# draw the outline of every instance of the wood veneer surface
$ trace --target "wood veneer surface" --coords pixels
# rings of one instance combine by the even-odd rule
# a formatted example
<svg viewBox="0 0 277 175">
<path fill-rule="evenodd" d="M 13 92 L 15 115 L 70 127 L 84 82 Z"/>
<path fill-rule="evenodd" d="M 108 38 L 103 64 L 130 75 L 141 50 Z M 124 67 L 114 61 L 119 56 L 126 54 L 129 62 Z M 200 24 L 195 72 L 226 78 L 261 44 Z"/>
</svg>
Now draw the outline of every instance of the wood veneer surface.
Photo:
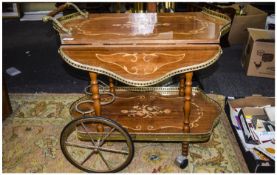
<svg viewBox="0 0 277 175">
<path fill-rule="evenodd" d="M 102 106 L 102 116 L 116 121 L 130 132 L 141 133 L 162 133 L 166 134 L 175 133 L 183 133 L 183 129 L 184 113 L 183 109 L 184 97 L 174 96 L 175 95 L 167 96 L 163 96 L 158 93 L 151 92 L 131 93 L 118 92 L 115 101 L 111 104 Z M 197 134 L 207 134 L 212 130 L 214 123 L 220 112 L 218 104 L 212 101 L 200 92 L 192 94 L 192 101 L 190 119 L 190 133 Z M 86 110 L 91 108 L 92 103 L 85 103 L 80 105 L 80 109 Z M 71 108 L 71 115 L 75 118 L 81 117 L 80 113 L 76 112 L 74 108 Z"/>
<path fill-rule="evenodd" d="M 120 13 L 114 14 L 89 14 L 88 18 L 78 17 L 73 19 L 61 21 L 64 27 L 71 30 L 71 35 L 64 33 L 60 33 L 62 44 L 94 44 L 99 42 L 102 43 L 154 43 L 169 43 L 167 42 L 176 43 L 176 42 L 183 43 L 219 43 L 220 33 L 222 27 L 228 23 L 228 21 L 208 15 L 202 12 L 185 12 L 181 13 L 136 13 L 124 14 Z"/>
<path fill-rule="evenodd" d="M 111 73 L 124 79 L 127 81 L 146 81 L 157 80 L 167 76 L 170 74 L 192 71 L 191 66 L 196 70 L 201 69 L 213 63 L 219 56 L 221 51 L 220 46 L 214 45 L 166 45 L 168 46 L 160 45 L 155 45 L 143 46 L 139 45 L 137 46 L 85 46 L 61 46 L 60 50 L 63 56 L 69 58 L 70 62 L 77 68 L 87 70 L 87 68 L 92 68 L 92 71 L 103 73 L 103 72 Z M 79 66 L 75 64 L 76 62 Z"/>
</svg>

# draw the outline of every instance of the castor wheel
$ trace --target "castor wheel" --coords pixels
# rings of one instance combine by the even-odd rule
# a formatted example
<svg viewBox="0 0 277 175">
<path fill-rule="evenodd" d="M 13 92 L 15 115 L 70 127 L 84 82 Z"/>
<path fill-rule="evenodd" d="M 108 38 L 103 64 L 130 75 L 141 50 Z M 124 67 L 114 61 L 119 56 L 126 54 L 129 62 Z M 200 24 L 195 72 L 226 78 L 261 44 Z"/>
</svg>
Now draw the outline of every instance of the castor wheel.
<svg viewBox="0 0 277 175">
<path fill-rule="evenodd" d="M 186 156 L 180 155 L 181 156 L 177 156 L 177 158 L 175 160 L 175 164 L 182 169 L 186 168 L 188 165 L 188 160 Z"/>
<path fill-rule="evenodd" d="M 102 117 L 94 117 L 85 116 L 74 120 L 67 124 L 64 128 L 61 134 L 60 141 L 61 149 L 66 159 L 72 164 L 76 167 L 82 170 L 87 172 L 98 173 L 106 173 L 117 172 L 125 168 L 132 161 L 134 154 L 134 146 L 131 138 L 127 131 L 120 125 L 113 120 Z"/>
</svg>

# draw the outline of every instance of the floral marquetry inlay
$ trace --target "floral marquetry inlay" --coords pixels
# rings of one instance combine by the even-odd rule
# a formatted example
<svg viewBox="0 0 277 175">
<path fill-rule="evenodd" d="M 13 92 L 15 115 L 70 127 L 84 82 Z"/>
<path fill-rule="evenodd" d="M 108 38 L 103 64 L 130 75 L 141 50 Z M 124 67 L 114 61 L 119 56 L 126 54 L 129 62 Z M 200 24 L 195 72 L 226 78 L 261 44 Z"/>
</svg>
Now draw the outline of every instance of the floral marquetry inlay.
<svg viewBox="0 0 277 175">
<path fill-rule="evenodd" d="M 122 112 L 120 113 L 126 114 L 130 117 L 137 117 L 148 118 L 152 118 L 152 117 L 164 114 L 170 114 L 171 112 L 171 110 L 166 108 L 167 109 L 161 109 L 160 107 L 156 106 L 144 105 L 140 105 L 142 106 L 133 106 L 133 108 L 129 110 L 124 109 L 120 111 Z"/>
<path fill-rule="evenodd" d="M 172 63 L 176 63 L 184 59 L 186 55 L 185 53 L 183 54 L 177 54 L 155 53 L 135 53 L 131 54 L 127 53 L 116 53 L 112 54 L 96 54 L 96 57 L 101 61 L 107 63 L 113 64 L 118 66 L 125 70 L 127 73 L 137 75 L 148 75 L 153 73 L 160 69 L 161 67 L 172 64 Z"/>
<path fill-rule="evenodd" d="M 78 30 L 75 32 L 88 36 L 101 36 L 105 35 L 116 36 L 157 36 L 162 33 L 173 32 L 171 28 L 176 28 L 175 34 L 186 35 L 196 34 L 200 34 L 204 32 L 208 29 L 210 22 L 202 18 L 196 16 L 190 15 L 176 15 L 172 16 L 168 15 L 163 16 L 163 15 L 155 13 L 136 13 L 134 14 L 129 14 L 122 16 L 123 15 L 118 16 L 118 14 L 113 16 L 97 16 L 93 17 L 89 20 L 85 20 L 73 27 Z M 186 25 L 188 24 L 194 24 L 192 25 Z M 86 30 L 89 28 L 91 30 Z M 101 29 L 105 28 L 105 30 Z"/>
</svg>

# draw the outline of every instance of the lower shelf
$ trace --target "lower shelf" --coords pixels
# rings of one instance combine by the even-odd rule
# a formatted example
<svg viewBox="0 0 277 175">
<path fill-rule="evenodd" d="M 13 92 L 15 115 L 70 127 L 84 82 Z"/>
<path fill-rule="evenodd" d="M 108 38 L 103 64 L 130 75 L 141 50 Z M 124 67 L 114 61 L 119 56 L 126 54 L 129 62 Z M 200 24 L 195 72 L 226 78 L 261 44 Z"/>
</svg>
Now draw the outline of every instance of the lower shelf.
<svg viewBox="0 0 277 175">
<path fill-rule="evenodd" d="M 219 115 L 221 111 L 220 105 L 208 97 L 198 88 L 193 88 L 191 104 L 190 123 L 190 133 L 184 133 L 183 128 L 184 114 L 183 109 L 184 101 L 184 97 L 178 96 L 178 88 L 173 87 L 167 88 L 153 88 L 142 90 L 141 88 L 138 90 L 127 88 L 116 88 L 116 94 L 115 101 L 110 104 L 101 106 L 102 116 L 114 120 L 126 129 L 134 140 L 147 141 L 191 141 L 189 142 L 198 141 L 204 141 L 208 140 L 213 130 L 219 119 Z M 75 110 L 75 105 L 81 101 L 91 99 L 91 96 L 87 95 L 79 99 L 71 106 L 70 111 L 73 118 L 78 118 L 83 115 Z M 83 103 L 78 107 L 82 110 L 87 110 L 93 108 L 91 103 Z M 84 138 L 87 136 L 81 127 L 78 128 L 79 137 Z M 108 100 L 109 97 L 101 96 L 101 101 Z M 89 114 L 89 116 L 94 116 L 93 112 Z"/>
</svg>

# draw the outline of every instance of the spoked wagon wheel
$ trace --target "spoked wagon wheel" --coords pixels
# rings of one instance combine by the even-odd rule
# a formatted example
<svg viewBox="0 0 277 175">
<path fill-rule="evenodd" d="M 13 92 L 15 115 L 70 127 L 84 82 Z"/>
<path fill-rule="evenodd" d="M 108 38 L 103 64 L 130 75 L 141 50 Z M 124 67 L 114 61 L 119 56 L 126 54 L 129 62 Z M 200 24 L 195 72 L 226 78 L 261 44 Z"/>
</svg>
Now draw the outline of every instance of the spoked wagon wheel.
<svg viewBox="0 0 277 175">
<path fill-rule="evenodd" d="M 134 152 L 134 146 L 130 136 L 120 125 L 113 121 L 109 119 L 102 117 L 83 117 L 72 121 L 66 125 L 61 134 L 60 142 L 62 151 L 67 160 L 80 169 L 87 172 L 102 173 L 117 172 L 123 169 L 130 163 L 133 158 Z"/>
</svg>

